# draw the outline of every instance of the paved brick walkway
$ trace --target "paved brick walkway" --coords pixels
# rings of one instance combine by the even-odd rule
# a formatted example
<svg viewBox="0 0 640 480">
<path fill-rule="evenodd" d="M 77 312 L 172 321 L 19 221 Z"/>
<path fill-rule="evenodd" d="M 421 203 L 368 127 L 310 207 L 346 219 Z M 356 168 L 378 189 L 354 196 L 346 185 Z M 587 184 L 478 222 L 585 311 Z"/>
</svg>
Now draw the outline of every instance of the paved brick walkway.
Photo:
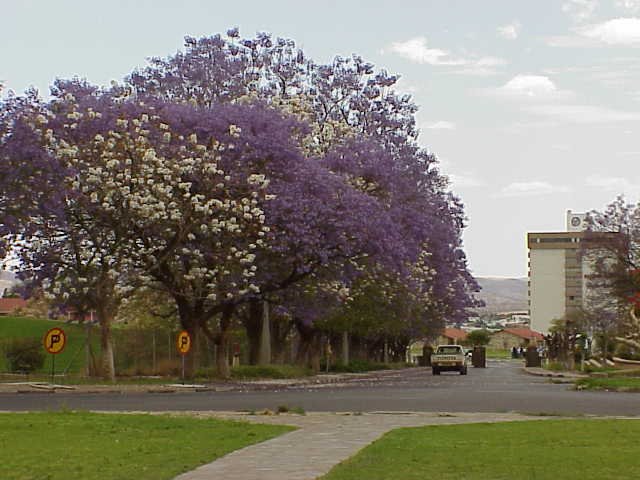
<svg viewBox="0 0 640 480">
<path fill-rule="evenodd" d="M 213 412 L 207 415 L 223 418 L 261 423 L 296 425 L 299 429 L 268 441 L 233 452 L 213 462 L 181 475 L 175 480 L 312 480 L 328 472 L 333 466 L 350 457 L 388 431 L 400 427 L 446 424 L 527 420 L 542 418 L 513 414 L 488 414 L 402 413 L 382 412 L 357 415 L 350 414 L 311 413 L 304 416 L 296 415 L 245 415 Z"/>
</svg>

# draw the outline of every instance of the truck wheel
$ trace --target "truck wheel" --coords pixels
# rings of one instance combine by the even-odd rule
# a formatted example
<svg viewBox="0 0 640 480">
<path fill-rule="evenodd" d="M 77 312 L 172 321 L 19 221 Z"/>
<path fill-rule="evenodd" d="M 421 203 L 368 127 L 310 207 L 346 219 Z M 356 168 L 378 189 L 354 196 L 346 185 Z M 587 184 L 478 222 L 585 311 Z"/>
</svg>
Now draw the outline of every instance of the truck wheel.
<svg viewBox="0 0 640 480">
<path fill-rule="evenodd" d="M 464 367 L 460 369 L 460 375 L 467 375 L 467 369 L 468 368 Z"/>
<path fill-rule="evenodd" d="M 437 367 L 433 367 L 432 370 L 432 374 L 435 375 L 439 375 L 440 373 L 439 369 Z"/>
</svg>

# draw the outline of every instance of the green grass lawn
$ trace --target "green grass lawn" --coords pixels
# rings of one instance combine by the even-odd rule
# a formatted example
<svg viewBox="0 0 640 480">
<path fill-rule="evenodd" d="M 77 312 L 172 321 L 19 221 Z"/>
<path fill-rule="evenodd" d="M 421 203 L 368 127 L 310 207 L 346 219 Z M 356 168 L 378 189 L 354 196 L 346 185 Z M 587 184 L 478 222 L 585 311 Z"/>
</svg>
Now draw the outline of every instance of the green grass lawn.
<svg viewBox="0 0 640 480">
<path fill-rule="evenodd" d="M 399 429 L 388 433 L 352 458 L 335 467 L 321 480 L 421 480 L 431 478 L 442 480 L 530 480 L 571 480 L 640 479 L 640 457 L 637 453 L 640 434 L 640 421 L 622 420 L 541 420 L 537 421 L 483 424 L 454 425 Z"/>
<path fill-rule="evenodd" d="M 607 377 L 603 378 L 599 377 L 591 377 L 578 380 L 576 384 L 577 389 L 592 390 L 607 390 L 630 391 L 640 392 L 640 377 Z"/>
<path fill-rule="evenodd" d="M 0 464 L 0 478 L 4 480 L 65 480 L 69 479 L 96 480 L 124 479 L 149 480 L 171 479 L 180 474 L 245 446 L 263 441 L 294 429 L 286 426 L 261 425 L 181 416 L 102 414 L 71 412 L 56 413 L 0 414 L 0 450 L 2 457 Z"/>
<path fill-rule="evenodd" d="M 5 342 L 13 338 L 33 338 L 42 339 L 44 335 L 50 328 L 57 327 L 62 328 L 67 336 L 67 342 L 64 351 L 56 356 L 55 362 L 56 372 L 60 373 L 66 369 L 70 373 L 79 373 L 83 371 L 85 363 L 84 345 L 86 337 L 84 327 L 76 324 L 70 324 L 60 321 L 55 321 L 25 317 L 0 317 L 0 339 Z M 50 373 L 51 369 L 52 355 L 45 352 L 45 363 L 39 373 Z M 93 327 L 93 341 L 94 351 L 98 352 L 99 336 L 98 327 Z M 0 345 L 0 372 L 6 372 L 7 368 L 2 345 Z"/>
<path fill-rule="evenodd" d="M 486 357 L 489 359 L 511 359 L 511 351 L 509 350 L 499 349 L 495 349 L 487 348 L 486 351 Z"/>
</svg>

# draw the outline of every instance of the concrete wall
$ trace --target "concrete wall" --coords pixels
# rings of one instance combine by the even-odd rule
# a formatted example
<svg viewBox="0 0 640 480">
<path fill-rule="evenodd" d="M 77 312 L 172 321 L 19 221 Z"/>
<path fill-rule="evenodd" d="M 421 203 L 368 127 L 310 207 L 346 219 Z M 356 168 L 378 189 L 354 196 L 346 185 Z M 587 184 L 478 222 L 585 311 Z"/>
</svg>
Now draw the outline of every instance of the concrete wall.
<svg viewBox="0 0 640 480">
<path fill-rule="evenodd" d="M 530 254 L 530 291 L 531 329 L 538 332 L 547 333 L 551 324 L 552 320 L 563 317 L 565 313 L 566 296 L 565 289 L 565 249 L 531 249 Z"/>
</svg>

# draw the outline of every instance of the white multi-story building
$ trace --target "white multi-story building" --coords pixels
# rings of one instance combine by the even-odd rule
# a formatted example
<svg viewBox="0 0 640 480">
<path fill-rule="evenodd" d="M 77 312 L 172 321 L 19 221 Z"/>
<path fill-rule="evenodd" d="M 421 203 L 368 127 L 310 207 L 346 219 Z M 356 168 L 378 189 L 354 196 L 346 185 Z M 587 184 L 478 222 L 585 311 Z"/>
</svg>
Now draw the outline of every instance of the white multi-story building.
<svg viewBox="0 0 640 480">
<path fill-rule="evenodd" d="M 527 239 L 529 252 L 528 284 L 530 325 L 531 330 L 543 333 L 548 332 L 553 320 L 559 319 L 583 306 L 587 285 L 586 276 L 590 274 L 589 262 L 580 255 L 581 243 L 585 237 L 586 223 L 586 214 L 574 213 L 569 209 L 566 220 L 566 231 L 560 232 L 528 233 Z"/>
</svg>

